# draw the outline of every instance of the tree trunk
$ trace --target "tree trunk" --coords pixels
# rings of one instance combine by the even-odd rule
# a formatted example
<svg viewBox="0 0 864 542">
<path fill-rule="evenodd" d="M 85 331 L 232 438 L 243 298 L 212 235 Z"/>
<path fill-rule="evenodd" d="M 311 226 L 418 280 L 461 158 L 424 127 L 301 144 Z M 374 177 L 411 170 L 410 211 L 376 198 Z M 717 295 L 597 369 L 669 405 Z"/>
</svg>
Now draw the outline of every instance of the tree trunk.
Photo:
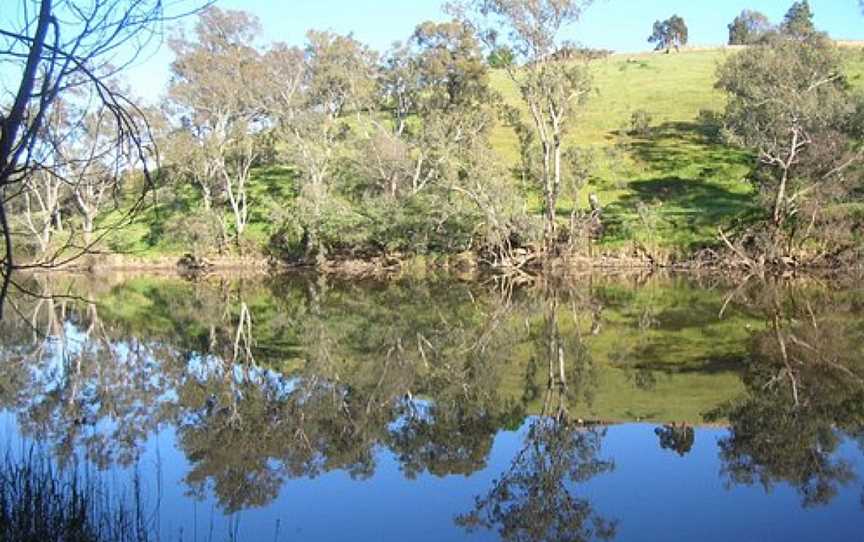
<svg viewBox="0 0 864 542">
<path fill-rule="evenodd" d="M 778 188 L 774 206 L 773 219 L 775 226 L 779 227 L 782 226 L 784 220 L 786 192 L 788 181 L 788 168 L 784 168 L 780 184 Z"/>
<path fill-rule="evenodd" d="M 94 213 L 88 212 L 83 213 L 83 220 L 82 225 L 85 247 L 89 247 L 92 241 L 92 234 L 94 230 Z"/>
<path fill-rule="evenodd" d="M 11 274 L 14 267 L 12 248 L 11 234 L 8 222 L 5 205 L 0 204 L 0 229 L 2 229 L 4 245 L 4 254 L 2 270 L 2 284 L 0 284 L 0 320 L 3 320 L 3 311 L 4 305 L 11 279 Z M 5 198 L 5 190 L 0 185 L 0 197 Z"/>
<path fill-rule="evenodd" d="M 552 151 L 548 142 L 543 142 L 544 155 L 543 174 L 543 183 L 545 206 L 544 245 L 544 253 L 547 255 L 551 253 L 556 232 L 555 213 L 556 202 L 554 196 L 553 188 L 552 157 Z"/>
</svg>

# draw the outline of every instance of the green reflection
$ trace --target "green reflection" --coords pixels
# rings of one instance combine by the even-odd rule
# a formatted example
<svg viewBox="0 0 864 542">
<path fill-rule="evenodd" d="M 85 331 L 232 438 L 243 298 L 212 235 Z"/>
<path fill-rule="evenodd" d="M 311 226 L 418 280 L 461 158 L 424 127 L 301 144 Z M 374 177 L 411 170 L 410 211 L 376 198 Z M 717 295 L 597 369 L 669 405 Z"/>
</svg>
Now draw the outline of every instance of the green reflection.
<svg viewBox="0 0 864 542">
<path fill-rule="evenodd" d="M 49 443 L 59 461 L 69 461 L 77 447 L 102 468 L 134 464 L 147 437 L 164 426 L 176 427 L 178 443 L 191 466 L 184 480 L 191 495 L 213 491 L 227 512 L 268 505 L 286 481 L 339 470 L 361 479 L 374 475 L 379 450 L 393 452 L 405 476 L 471 474 L 484 469 L 496 434 L 528 424 L 525 446 L 504 478 L 460 518 L 464 525 L 498 530 L 505 538 L 539 540 L 569 531 L 575 540 L 614 533 L 614 520 L 598 517 L 573 486 L 613 467 L 612 459 L 599 458 L 605 425 L 633 421 L 656 423 L 659 445 L 684 456 L 693 447 L 694 427 L 708 423 L 730 426 L 720 447 L 728 483 L 790 483 L 800 489 L 807 505 L 829 501 L 839 485 L 852 481 L 849 467 L 834 457 L 842 435 L 860 436 L 864 409 L 862 356 L 864 299 L 857 290 L 816 284 L 791 287 L 754 282 L 732 285 L 713 279 L 590 276 L 568 283 L 517 287 L 499 279 L 477 284 L 445 279 L 383 283 L 343 282 L 301 277 L 256 280 L 224 277 L 193 283 L 170 278 L 85 278 L 41 275 L 20 280 L 29 292 L 18 291 L 9 300 L 11 317 L 0 322 L 0 406 L 15 412 L 23 434 Z M 543 512 L 549 521 L 529 529 L 522 519 Z M 529 485 L 533 475 L 542 486 Z"/>
</svg>

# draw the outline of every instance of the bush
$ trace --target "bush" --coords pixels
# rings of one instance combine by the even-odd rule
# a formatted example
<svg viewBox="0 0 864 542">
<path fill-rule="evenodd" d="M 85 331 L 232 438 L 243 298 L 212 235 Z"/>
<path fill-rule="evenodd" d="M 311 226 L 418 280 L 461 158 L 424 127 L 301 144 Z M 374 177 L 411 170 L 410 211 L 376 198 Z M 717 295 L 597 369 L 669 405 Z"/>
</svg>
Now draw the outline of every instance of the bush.
<svg viewBox="0 0 864 542">
<path fill-rule="evenodd" d="M 630 134 L 644 137 L 650 135 L 651 131 L 651 125 L 653 121 L 651 114 L 644 110 L 640 110 L 634 111 L 630 120 Z"/>
<path fill-rule="evenodd" d="M 698 120 L 701 131 L 705 137 L 714 142 L 720 142 L 722 134 L 723 124 L 723 115 L 713 110 L 701 109 L 698 114 Z"/>
<path fill-rule="evenodd" d="M 482 218 L 473 208 L 462 207 L 432 195 L 420 195 L 396 201 L 387 197 L 368 198 L 357 202 L 330 202 L 320 208 L 320 214 L 317 220 L 307 216 L 297 221 L 297 215 L 286 220 L 271 237 L 268 248 L 271 257 L 287 261 L 310 261 L 320 255 L 328 258 L 351 257 L 367 257 L 398 253 L 409 255 L 423 255 L 431 253 L 453 253 L 471 249 L 474 245 L 483 243 Z"/>
<path fill-rule="evenodd" d="M 182 246 L 185 250 L 196 255 L 207 252 L 219 246 L 223 242 L 221 226 L 214 212 L 200 209 L 183 214 L 174 215 L 164 224 L 164 239 L 169 243 Z"/>
</svg>

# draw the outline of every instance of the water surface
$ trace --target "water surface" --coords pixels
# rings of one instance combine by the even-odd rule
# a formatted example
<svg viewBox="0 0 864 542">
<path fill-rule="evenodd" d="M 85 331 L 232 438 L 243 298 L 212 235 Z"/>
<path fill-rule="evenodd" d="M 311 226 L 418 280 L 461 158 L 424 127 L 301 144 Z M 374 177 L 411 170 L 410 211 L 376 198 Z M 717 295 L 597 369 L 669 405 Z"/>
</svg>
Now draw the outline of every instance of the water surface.
<svg viewBox="0 0 864 542">
<path fill-rule="evenodd" d="M 59 470 L 101 479 L 114 497 L 135 503 L 152 540 L 557 540 L 864 540 L 864 290 L 854 284 L 737 282 L 718 279 L 590 276 L 555 285 L 515 286 L 503 280 L 465 282 L 444 278 L 371 283 L 296 277 L 264 280 L 213 278 L 192 282 L 169 278 L 36 276 L 21 279 L 0 328 L 0 426 L 11 462 L 44 453 Z"/>
</svg>

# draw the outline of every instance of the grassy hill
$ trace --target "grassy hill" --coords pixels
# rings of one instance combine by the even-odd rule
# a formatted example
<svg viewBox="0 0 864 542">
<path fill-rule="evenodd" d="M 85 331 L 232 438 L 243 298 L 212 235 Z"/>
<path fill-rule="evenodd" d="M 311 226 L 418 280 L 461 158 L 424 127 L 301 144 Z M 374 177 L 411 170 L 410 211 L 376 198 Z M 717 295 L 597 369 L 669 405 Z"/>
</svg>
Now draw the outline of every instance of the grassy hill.
<svg viewBox="0 0 864 542">
<path fill-rule="evenodd" d="M 671 54 L 616 55 L 594 63 L 595 93 L 569 136 L 569 144 L 591 149 L 597 168 L 577 205 L 586 206 L 589 192 L 596 193 L 607 210 L 613 224 L 605 242 L 612 245 L 637 241 L 651 247 L 688 248 L 692 245 L 712 241 L 716 235 L 716 225 L 746 211 L 753 201 L 752 189 L 746 180 L 752 162 L 747 154 L 723 145 L 700 115 L 722 112 L 724 97 L 714 89 L 716 68 L 734 51 L 718 49 Z M 494 138 L 495 148 L 505 159 L 515 162 L 517 143 L 511 130 L 500 128 Z M 652 119 L 650 132 L 641 136 L 630 136 L 630 118 L 635 111 L 645 111 Z M 495 84 L 511 102 L 518 103 L 517 91 L 502 73 L 495 75 Z M 560 211 L 567 212 L 573 203 L 564 199 Z"/>
<path fill-rule="evenodd" d="M 637 244 L 652 250 L 686 251 L 716 241 L 717 225 L 727 226 L 754 208 L 754 188 L 747 182 L 753 159 L 741 150 L 729 148 L 720 141 L 710 115 L 723 111 L 724 97 L 713 88 L 717 66 L 736 51 L 732 49 L 709 49 L 670 54 L 615 55 L 593 63 L 596 91 L 570 133 L 568 143 L 587 150 L 595 167 L 590 180 L 575 202 L 563 197 L 558 212 L 568 214 L 574 204 L 586 208 L 588 193 L 596 193 L 606 209 L 607 231 L 601 245 L 611 250 L 627 249 Z M 186 251 L 184 246 L 174 246 L 163 237 L 164 224 L 195 205 L 192 192 L 157 198 L 157 205 L 113 241 L 114 249 L 128 250 L 143 256 L 169 255 Z M 292 172 L 285 168 L 270 168 L 258 172 L 251 189 L 253 221 L 249 235 L 260 243 L 268 238 L 273 221 L 295 189 Z M 504 164 L 515 166 L 519 158 L 516 134 L 506 126 L 498 126 L 492 136 L 493 146 Z M 859 47 L 843 48 L 851 83 L 860 88 L 864 74 L 864 55 Z M 502 72 L 492 72 L 493 85 L 512 104 L 519 105 L 517 90 Z M 630 117 L 636 111 L 646 111 L 652 118 L 650 131 L 640 136 L 629 134 Z M 525 194 L 529 209 L 540 211 L 539 194 L 527 186 Z"/>
</svg>

